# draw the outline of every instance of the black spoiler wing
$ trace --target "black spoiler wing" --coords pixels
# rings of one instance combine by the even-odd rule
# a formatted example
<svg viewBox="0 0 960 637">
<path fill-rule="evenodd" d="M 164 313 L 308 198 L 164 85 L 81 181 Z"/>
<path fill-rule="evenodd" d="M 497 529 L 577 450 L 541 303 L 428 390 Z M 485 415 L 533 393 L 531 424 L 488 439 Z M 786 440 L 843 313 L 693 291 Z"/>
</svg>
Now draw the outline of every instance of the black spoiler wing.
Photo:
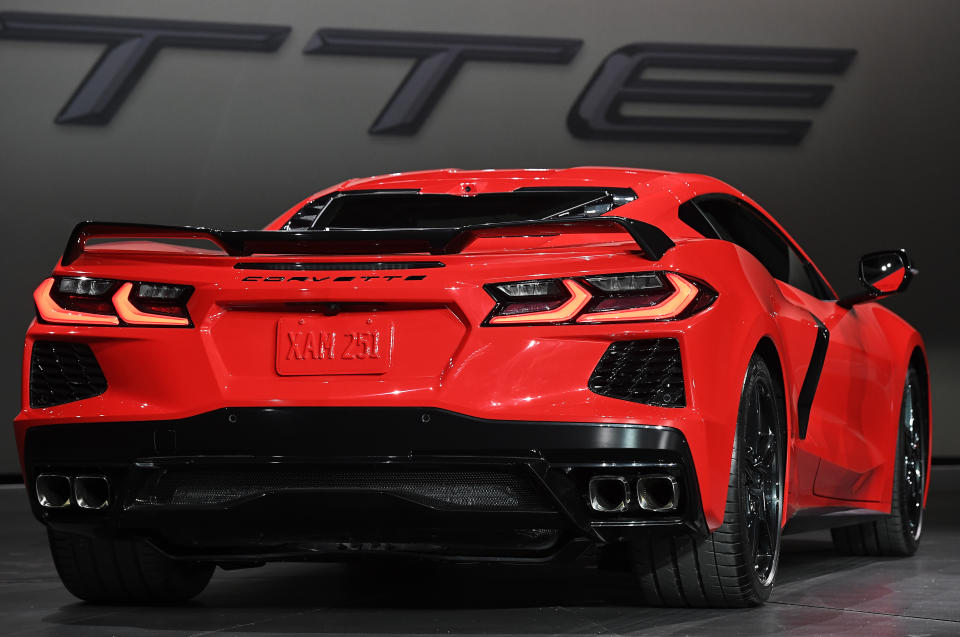
<svg viewBox="0 0 960 637">
<path fill-rule="evenodd" d="M 325 229 L 306 231 L 221 230 L 200 227 L 88 221 L 79 223 L 72 231 L 62 257 L 62 266 L 70 265 L 84 252 L 87 241 L 92 238 L 169 239 L 198 239 L 212 241 L 230 256 L 247 256 L 255 254 L 366 254 L 422 252 L 438 255 L 459 253 L 475 236 L 500 236 L 506 231 L 519 235 L 537 235 L 578 232 L 628 233 L 649 260 L 657 260 L 675 244 L 661 229 L 639 220 L 613 216 L 591 218 L 494 223 L 451 228 L 371 229 Z"/>
</svg>

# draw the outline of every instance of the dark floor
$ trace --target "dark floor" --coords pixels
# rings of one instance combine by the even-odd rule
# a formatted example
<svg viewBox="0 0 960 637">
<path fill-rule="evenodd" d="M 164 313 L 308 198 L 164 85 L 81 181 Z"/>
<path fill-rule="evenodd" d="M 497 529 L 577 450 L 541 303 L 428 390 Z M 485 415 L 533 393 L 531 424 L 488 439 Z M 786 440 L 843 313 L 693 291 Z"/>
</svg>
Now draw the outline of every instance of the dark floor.
<svg viewBox="0 0 960 637">
<path fill-rule="evenodd" d="M 833 552 L 826 532 L 787 537 L 776 586 L 771 601 L 762 608 L 738 611 L 671 610 L 640 607 L 632 601 L 630 576 L 579 568 L 445 566 L 436 571 L 330 565 L 278 564 L 250 570 L 216 573 L 210 587 L 189 606 L 177 608 L 149 607 L 96 607 L 77 602 L 60 585 L 49 558 L 42 528 L 28 513 L 22 486 L 0 485 L 0 634 L 128 635 L 234 633 L 243 635 L 317 633 L 385 634 L 460 633 L 534 634 L 741 635 L 960 635 L 960 506 L 960 466 L 939 466 L 934 471 L 924 539 L 918 555 L 905 559 L 843 558 Z"/>
</svg>

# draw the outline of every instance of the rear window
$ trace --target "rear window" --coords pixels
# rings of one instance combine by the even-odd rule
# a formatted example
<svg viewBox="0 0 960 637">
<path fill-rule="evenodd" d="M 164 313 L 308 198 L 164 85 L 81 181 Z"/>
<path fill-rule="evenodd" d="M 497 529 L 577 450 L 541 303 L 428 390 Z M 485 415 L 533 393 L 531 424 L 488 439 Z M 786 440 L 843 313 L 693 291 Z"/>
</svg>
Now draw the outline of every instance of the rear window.
<svg viewBox="0 0 960 637">
<path fill-rule="evenodd" d="M 679 207 L 679 218 L 706 237 L 722 239 L 739 245 L 759 260 L 774 278 L 778 279 L 820 299 L 831 300 L 835 297 L 813 266 L 800 255 L 789 240 L 758 211 L 746 202 L 730 195 L 716 194 L 706 194 L 686 202 Z"/>
<path fill-rule="evenodd" d="M 414 228 L 446 228 L 471 226 L 483 224 L 539 220 L 573 217 L 588 217 L 600 215 L 634 199 L 634 193 L 628 189 L 572 189 L 524 189 L 503 193 L 488 193 L 471 196 L 440 194 L 421 194 L 415 191 L 342 192 L 329 195 L 308 203 L 290 219 L 283 229 L 291 231 L 318 230 L 332 228 L 391 229 Z"/>
</svg>

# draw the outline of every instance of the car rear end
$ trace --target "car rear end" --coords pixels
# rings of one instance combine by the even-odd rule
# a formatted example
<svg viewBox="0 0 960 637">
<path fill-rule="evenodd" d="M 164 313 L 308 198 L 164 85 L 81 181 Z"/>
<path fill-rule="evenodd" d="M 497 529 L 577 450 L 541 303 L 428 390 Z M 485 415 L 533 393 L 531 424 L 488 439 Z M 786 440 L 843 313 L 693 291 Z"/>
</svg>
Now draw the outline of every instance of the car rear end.
<svg viewBox="0 0 960 637">
<path fill-rule="evenodd" d="M 228 236 L 183 231 L 191 239 L 212 237 L 220 249 L 208 250 L 139 241 L 76 249 L 36 291 L 38 316 L 27 332 L 23 365 L 23 408 L 14 423 L 34 513 L 50 528 L 72 533 L 141 538 L 172 559 L 242 564 L 274 559 L 339 559 L 366 553 L 411 554 L 449 559 L 549 560 L 578 554 L 584 547 L 653 531 L 708 532 L 689 435 L 702 439 L 703 418 L 696 404 L 688 350 L 716 335 L 697 327 L 718 296 L 700 273 L 681 270 L 622 226 L 575 221 L 536 231 L 524 226 L 447 233 L 425 250 L 392 252 L 381 240 L 355 236 L 317 250 L 301 241 L 239 249 Z M 104 234 L 170 237 L 164 231 L 140 229 Z"/>
</svg>

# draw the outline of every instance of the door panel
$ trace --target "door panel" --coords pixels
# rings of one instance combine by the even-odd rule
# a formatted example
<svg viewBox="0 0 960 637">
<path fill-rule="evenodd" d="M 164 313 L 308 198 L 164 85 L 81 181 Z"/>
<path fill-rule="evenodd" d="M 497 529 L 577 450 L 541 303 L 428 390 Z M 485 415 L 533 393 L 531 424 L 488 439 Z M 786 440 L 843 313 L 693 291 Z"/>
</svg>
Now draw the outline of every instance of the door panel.
<svg viewBox="0 0 960 637">
<path fill-rule="evenodd" d="M 806 436 L 797 442 L 798 449 L 821 459 L 814 482 L 813 493 L 819 496 L 846 500 L 879 501 L 883 496 L 877 480 L 885 457 L 879 445 L 880 431 L 871 405 L 880 405 L 885 393 L 877 365 L 872 362 L 865 343 L 874 341 L 865 337 L 864 330 L 870 330 L 871 321 L 861 321 L 856 311 L 839 307 L 835 302 L 816 299 L 786 284 L 778 283 L 787 301 L 818 317 L 829 330 L 829 345 L 810 413 Z"/>
</svg>

